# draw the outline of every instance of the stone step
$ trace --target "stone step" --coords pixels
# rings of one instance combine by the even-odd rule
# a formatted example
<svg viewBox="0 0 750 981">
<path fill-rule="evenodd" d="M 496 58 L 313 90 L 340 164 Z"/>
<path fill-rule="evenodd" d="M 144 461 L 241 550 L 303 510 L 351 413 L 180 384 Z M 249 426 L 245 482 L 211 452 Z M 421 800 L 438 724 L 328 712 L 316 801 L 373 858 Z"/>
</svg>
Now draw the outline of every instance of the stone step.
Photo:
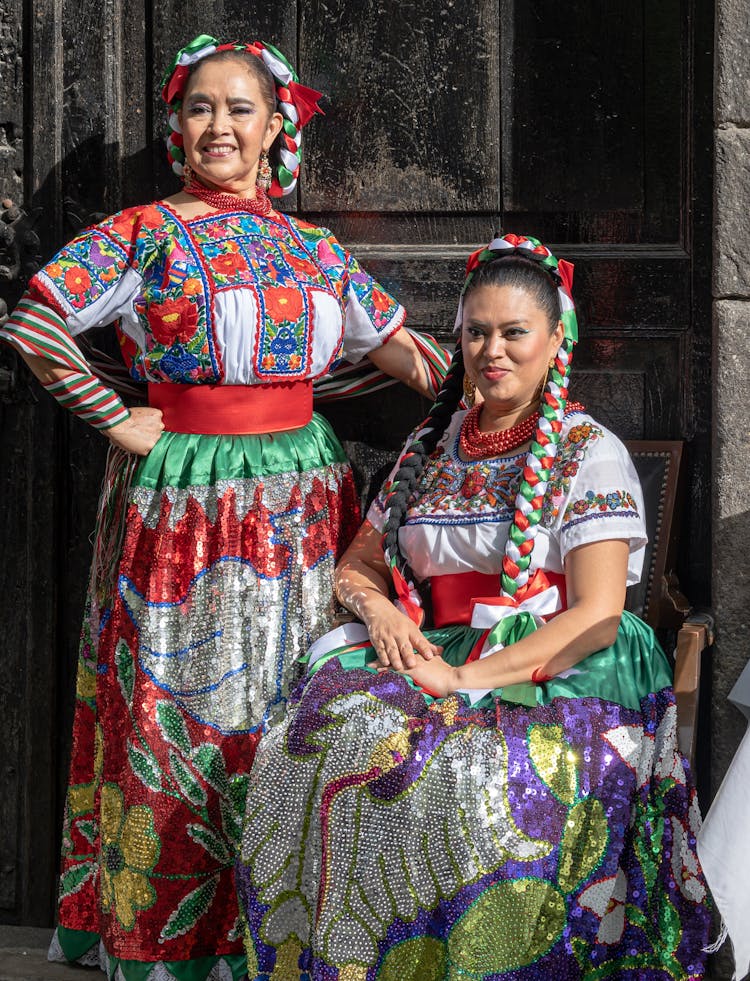
<svg viewBox="0 0 750 981">
<path fill-rule="evenodd" d="M 47 961 L 47 951 L 52 933 L 50 928 L 21 927 L 0 925 L 0 981 L 95 981 L 104 977 L 97 969 L 70 966 L 59 964 L 52 964 Z"/>
</svg>

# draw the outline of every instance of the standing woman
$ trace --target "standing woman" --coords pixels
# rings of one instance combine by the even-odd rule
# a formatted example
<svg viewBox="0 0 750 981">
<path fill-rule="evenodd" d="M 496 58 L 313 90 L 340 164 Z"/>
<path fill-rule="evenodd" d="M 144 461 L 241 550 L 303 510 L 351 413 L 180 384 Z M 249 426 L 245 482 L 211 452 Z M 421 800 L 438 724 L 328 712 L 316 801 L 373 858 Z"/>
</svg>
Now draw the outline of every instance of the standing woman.
<svg viewBox="0 0 750 981">
<path fill-rule="evenodd" d="M 328 627 L 333 611 L 333 564 L 356 530 L 357 509 L 350 467 L 327 422 L 312 413 L 312 383 L 341 358 L 355 363 L 363 358 L 425 393 L 431 383 L 412 336 L 401 329 L 405 311 L 373 281 L 330 233 L 275 211 L 267 195 L 292 191 L 300 168 L 300 130 L 316 110 L 317 93 L 300 85 L 286 59 L 270 44 L 223 44 L 202 35 L 180 52 L 163 85 L 170 113 L 170 157 L 185 179 L 185 190 L 165 200 L 125 210 L 81 234 L 37 274 L 1 336 L 17 348 L 43 385 L 64 405 L 98 428 L 131 464 L 110 470 L 110 495 L 103 500 L 80 654 L 70 784 L 66 807 L 58 929 L 50 957 L 92 963 L 101 962 L 111 977 L 143 981 L 172 977 L 187 981 L 245 977 L 232 866 L 249 770 L 260 728 L 282 708 L 300 654 Z M 129 410 L 88 365 L 74 337 L 92 327 L 115 323 L 130 374 L 148 383 L 149 407 Z"/>
<path fill-rule="evenodd" d="M 571 296 L 572 268 L 534 239 L 506 235 L 471 256 L 458 317 L 461 344 L 431 414 L 414 437 L 337 570 L 337 594 L 362 623 L 342 626 L 313 645 L 310 674 L 290 703 L 285 720 L 261 739 L 251 776 L 237 879 L 248 924 L 248 960 L 263 978 L 279 965 L 300 964 L 310 981 L 530 981 L 534 979 L 660 981 L 702 977 L 709 916 L 694 840 L 700 819 L 694 788 L 678 750 L 670 665 L 649 627 L 623 609 L 626 586 L 640 578 L 646 538 L 639 482 L 623 444 L 566 397 L 577 324 Z M 421 631 L 420 593 L 429 582 L 435 628 Z M 467 413 L 457 407 L 464 387 L 479 390 L 484 400 Z"/>
</svg>

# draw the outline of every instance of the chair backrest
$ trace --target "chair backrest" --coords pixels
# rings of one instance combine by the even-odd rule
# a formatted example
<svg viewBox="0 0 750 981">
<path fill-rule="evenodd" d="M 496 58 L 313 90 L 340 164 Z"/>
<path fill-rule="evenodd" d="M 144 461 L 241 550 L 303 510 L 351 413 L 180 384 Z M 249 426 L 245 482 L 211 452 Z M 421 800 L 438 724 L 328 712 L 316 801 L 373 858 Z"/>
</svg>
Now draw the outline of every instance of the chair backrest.
<svg viewBox="0 0 750 981">
<path fill-rule="evenodd" d="M 678 527 L 675 510 L 678 499 L 678 485 L 683 444 L 679 441 L 627 441 L 626 445 L 631 455 L 643 489 L 647 532 L 649 541 L 646 550 L 643 573 L 640 583 L 628 588 L 626 608 L 635 613 L 655 628 L 680 626 L 681 617 L 677 618 L 674 604 L 667 596 L 668 581 L 675 564 Z"/>
</svg>

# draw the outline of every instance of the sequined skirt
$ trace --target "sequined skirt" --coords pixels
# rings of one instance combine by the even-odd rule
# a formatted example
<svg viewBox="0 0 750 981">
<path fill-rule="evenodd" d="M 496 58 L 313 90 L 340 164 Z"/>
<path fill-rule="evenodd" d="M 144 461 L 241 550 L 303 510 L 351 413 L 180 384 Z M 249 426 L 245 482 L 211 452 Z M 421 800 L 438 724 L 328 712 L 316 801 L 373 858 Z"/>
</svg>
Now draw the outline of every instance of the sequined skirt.
<svg viewBox="0 0 750 981">
<path fill-rule="evenodd" d="M 335 561 L 356 530 L 358 515 L 353 480 L 342 450 L 325 420 L 317 417 L 302 430 L 265 436 L 203 436 L 166 433 L 137 469 L 129 495 L 125 535 L 111 600 L 101 609 L 92 590 L 80 652 L 72 766 L 64 837 L 58 938 L 65 956 L 75 960 L 102 937 L 112 971 L 126 978 L 146 979 L 143 962 L 167 962 L 173 976 L 198 981 L 208 977 L 245 977 L 232 868 L 249 770 L 262 726 L 282 714 L 287 692 L 299 676 L 298 657 L 329 626 L 333 610 L 332 578 Z"/>
<path fill-rule="evenodd" d="M 666 658 L 646 625 L 625 613 L 616 644 L 581 661 L 575 672 L 527 698 L 517 689 L 497 693 L 476 707 L 459 697 L 428 699 L 399 675 L 374 673 L 371 648 L 331 659 L 299 687 L 285 721 L 262 738 L 250 782 L 237 881 L 246 918 L 250 976 L 269 977 L 276 965 L 300 965 L 284 976 L 322 981 L 457 981 L 461 979 L 656 979 L 702 977 L 709 923 L 706 889 L 694 849 L 700 817 L 695 794 L 676 744 L 676 713 Z M 463 626 L 431 632 L 456 664 L 473 648 L 477 632 Z"/>
</svg>

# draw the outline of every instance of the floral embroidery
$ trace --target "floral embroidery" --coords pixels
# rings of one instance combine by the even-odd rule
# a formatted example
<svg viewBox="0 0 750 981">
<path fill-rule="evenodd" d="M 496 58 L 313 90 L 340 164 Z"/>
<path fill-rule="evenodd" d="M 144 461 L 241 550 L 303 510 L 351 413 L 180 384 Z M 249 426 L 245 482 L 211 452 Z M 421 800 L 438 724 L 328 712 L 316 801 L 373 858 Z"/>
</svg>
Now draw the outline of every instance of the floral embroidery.
<svg viewBox="0 0 750 981">
<path fill-rule="evenodd" d="M 156 893 L 147 876 L 153 869 L 159 857 L 161 844 L 154 830 L 153 811 L 145 805 L 136 805 L 125 811 L 123 794 L 115 784 L 105 782 L 101 791 L 101 902 L 105 913 L 114 907 L 116 917 L 125 930 L 132 930 L 135 924 L 136 911 L 149 909 L 156 901 Z"/>
<path fill-rule="evenodd" d="M 297 273 L 315 282 L 319 282 L 322 278 L 319 270 L 310 259 L 297 256 L 293 252 L 286 256 L 286 263 Z"/>
<path fill-rule="evenodd" d="M 296 322 L 303 312 L 304 308 L 302 297 L 298 291 L 290 288 L 282 287 L 273 287 L 265 291 L 264 297 L 266 312 L 276 323 L 291 322 Z"/>
<path fill-rule="evenodd" d="M 241 273 L 248 269 L 247 263 L 243 257 L 231 251 L 225 254 L 213 257 L 211 260 L 211 265 L 214 271 L 227 278 L 235 278 Z"/>
<path fill-rule="evenodd" d="M 89 290 L 91 286 L 91 279 L 87 271 L 81 267 L 72 267 L 66 270 L 64 277 L 65 285 L 70 292 L 77 295 L 85 292 Z"/>
<path fill-rule="evenodd" d="M 603 436 L 603 429 L 590 422 L 586 421 L 573 426 L 562 440 L 544 501 L 542 521 L 545 527 L 551 527 L 559 515 L 559 512 L 584 459 L 588 448 Z"/>
<path fill-rule="evenodd" d="M 618 511 L 631 511 L 636 517 L 638 513 L 638 506 L 631 494 L 626 491 L 617 490 L 604 493 L 588 490 L 583 497 L 570 502 L 566 508 L 563 521 L 569 523 L 574 516 L 581 517 L 592 511 L 603 513 Z"/>
<path fill-rule="evenodd" d="M 125 317 L 120 334 L 122 350 L 133 378 L 181 382 L 222 381 L 222 366 L 213 330 L 218 298 L 224 290 L 246 289 L 253 294 L 258 317 L 240 325 L 247 334 L 248 367 L 257 380 L 305 378 L 310 374 L 314 349 L 318 372 L 323 371 L 340 346 L 347 303 L 361 306 L 369 321 L 357 310 L 351 322 L 360 330 L 371 328 L 373 345 L 380 333 L 393 331 L 403 317 L 403 309 L 362 270 L 328 231 L 290 218 L 262 218 L 251 215 L 212 217 L 184 222 L 162 204 L 125 210 L 71 241 L 39 275 L 39 285 L 67 312 L 87 311 L 107 294 L 110 306 L 134 311 L 138 324 Z M 316 308 L 324 312 L 331 339 L 330 351 L 312 339 L 317 326 Z M 335 323 L 337 307 L 341 312 L 341 322 Z M 121 297 L 112 292 L 124 287 Z"/>
<path fill-rule="evenodd" d="M 474 462 L 468 464 L 445 452 L 429 459 L 421 476 L 416 501 L 410 504 L 406 524 L 470 524 L 486 522 L 500 522 L 510 520 L 520 479 L 522 458 Z M 387 484 L 376 499 L 375 506 L 382 514 L 385 510 L 385 498 L 391 487 Z"/>
<path fill-rule="evenodd" d="M 147 315 L 153 336 L 158 343 L 165 346 L 171 346 L 175 341 L 186 342 L 194 335 L 198 322 L 198 314 L 196 305 L 187 297 L 183 296 L 176 299 L 168 299 L 160 304 L 153 304 L 148 308 Z"/>
</svg>

